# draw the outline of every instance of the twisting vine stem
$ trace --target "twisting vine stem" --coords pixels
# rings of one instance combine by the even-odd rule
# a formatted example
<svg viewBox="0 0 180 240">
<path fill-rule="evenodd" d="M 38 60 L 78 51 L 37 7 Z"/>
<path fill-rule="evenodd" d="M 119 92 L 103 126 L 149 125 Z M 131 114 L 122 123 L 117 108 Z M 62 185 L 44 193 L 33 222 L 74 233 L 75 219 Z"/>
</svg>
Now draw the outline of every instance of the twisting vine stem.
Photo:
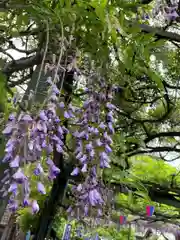
<svg viewBox="0 0 180 240">
<path fill-rule="evenodd" d="M 47 20 L 46 23 L 46 42 L 45 49 L 42 61 L 40 70 L 37 81 L 34 93 L 34 101 L 35 99 L 35 98 L 37 91 L 40 81 L 44 65 L 44 64 L 46 57 L 48 49 L 49 41 L 49 25 Z"/>
</svg>

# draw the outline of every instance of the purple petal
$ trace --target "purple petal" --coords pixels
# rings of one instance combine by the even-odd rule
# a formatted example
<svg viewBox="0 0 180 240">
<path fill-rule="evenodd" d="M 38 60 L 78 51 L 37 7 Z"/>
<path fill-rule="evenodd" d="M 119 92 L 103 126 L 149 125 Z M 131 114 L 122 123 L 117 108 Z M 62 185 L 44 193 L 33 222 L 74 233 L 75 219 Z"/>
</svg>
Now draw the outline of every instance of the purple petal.
<svg viewBox="0 0 180 240">
<path fill-rule="evenodd" d="M 38 182 L 37 185 L 38 192 L 40 192 L 42 194 L 46 194 L 46 191 L 44 185 L 40 182 Z"/>
<path fill-rule="evenodd" d="M 52 153 L 53 152 L 53 148 L 51 144 L 49 144 L 46 149 L 48 155 Z"/>
<path fill-rule="evenodd" d="M 60 92 L 56 85 L 53 85 L 52 88 L 53 93 L 57 94 L 61 93 Z"/>
<path fill-rule="evenodd" d="M 2 132 L 4 135 L 8 135 L 12 133 L 13 127 L 13 125 L 11 124 L 7 124 L 5 128 Z"/>
<path fill-rule="evenodd" d="M 57 152 L 62 153 L 63 153 L 63 150 L 60 144 L 56 144 L 56 148 Z"/>
<path fill-rule="evenodd" d="M 101 129 L 105 129 L 106 127 L 106 125 L 105 124 L 101 122 L 99 126 Z"/>
<path fill-rule="evenodd" d="M 111 110 L 115 109 L 116 108 L 115 105 L 112 104 L 108 102 L 106 105 L 107 108 Z"/>
<path fill-rule="evenodd" d="M 20 159 L 21 158 L 17 155 L 14 160 L 9 163 L 11 164 L 9 164 L 11 168 L 14 168 L 19 167 Z"/>
<path fill-rule="evenodd" d="M 15 120 L 16 119 L 16 115 L 17 114 L 13 113 L 9 115 L 8 120 L 11 121 Z"/>
<path fill-rule="evenodd" d="M 64 126 L 62 126 L 63 132 L 66 134 L 70 133 L 69 132 L 69 130 Z"/>
<path fill-rule="evenodd" d="M 87 172 L 87 164 L 84 164 L 82 170 L 81 168 L 81 172 L 84 172 L 82 173 Z"/>
<path fill-rule="evenodd" d="M 93 148 L 92 150 L 89 154 L 89 155 L 92 161 L 93 157 L 94 159 L 95 153 L 94 149 Z"/>
<path fill-rule="evenodd" d="M 86 149 L 88 152 L 92 151 L 93 145 L 92 147 L 92 142 L 90 142 L 90 143 L 86 145 Z"/>
<path fill-rule="evenodd" d="M 59 117 L 56 117 L 54 120 L 54 122 L 57 124 L 61 122 L 59 121 L 61 121 Z"/>
<path fill-rule="evenodd" d="M 81 162 L 82 163 L 86 162 L 87 158 L 86 154 L 85 156 L 84 154 L 83 157 L 79 159 Z"/>
<path fill-rule="evenodd" d="M 34 141 L 32 140 L 28 143 L 28 147 L 30 151 L 32 151 L 34 147 Z"/>
<path fill-rule="evenodd" d="M 42 110 L 41 112 L 40 110 L 39 116 L 41 120 L 46 121 L 49 119 L 47 117 L 44 110 Z"/>
<path fill-rule="evenodd" d="M 85 136 L 86 132 L 84 131 L 83 131 L 79 133 L 78 138 L 83 138 Z"/>
<path fill-rule="evenodd" d="M 18 186 L 16 183 L 12 183 L 9 188 L 8 191 L 8 192 L 15 193 L 17 192 Z"/>
<path fill-rule="evenodd" d="M 52 178 L 52 179 L 56 177 L 60 172 L 60 169 L 58 168 L 53 164 L 50 169 L 50 175 Z"/>
<path fill-rule="evenodd" d="M 106 144 L 105 146 L 105 150 L 107 153 L 111 153 L 112 151 L 113 150 L 109 147 L 110 146 Z"/>
<path fill-rule="evenodd" d="M 52 79 L 51 77 L 48 77 L 46 82 L 51 85 L 53 84 Z"/>
<path fill-rule="evenodd" d="M 47 165 L 51 166 L 54 165 L 54 162 L 49 158 L 48 157 L 46 161 Z"/>
<path fill-rule="evenodd" d="M 75 176 L 79 174 L 79 169 L 80 168 L 76 167 L 71 174 L 73 176 Z"/>
<path fill-rule="evenodd" d="M 87 108 L 89 105 L 90 101 L 88 100 L 86 100 L 83 105 L 84 108 Z"/>
<path fill-rule="evenodd" d="M 29 200 L 26 198 L 24 198 L 23 202 L 23 206 L 26 207 L 28 207 L 30 204 Z"/>
<path fill-rule="evenodd" d="M 32 203 L 31 207 L 32 205 L 32 210 L 33 214 L 37 214 L 35 213 L 39 212 L 39 206 L 36 200 L 34 200 L 33 199 Z"/>
<path fill-rule="evenodd" d="M 99 133 L 99 131 L 96 127 L 93 132 L 94 132 L 95 135 L 98 135 Z"/>
<path fill-rule="evenodd" d="M 86 205 L 85 204 L 84 211 L 85 216 L 88 216 L 89 207 L 90 206 Z"/>
<path fill-rule="evenodd" d="M 114 143 L 113 142 L 110 136 L 108 136 L 107 132 L 103 132 L 105 133 L 103 135 L 105 140 L 110 144 Z"/>
<path fill-rule="evenodd" d="M 67 119 L 71 118 L 70 117 L 69 113 L 66 111 L 64 113 L 64 117 Z"/>
<path fill-rule="evenodd" d="M 71 110 L 69 110 L 68 113 L 70 117 L 70 118 L 74 118 L 75 116 Z"/>
<path fill-rule="evenodd" d="M 100 168 L 104 169 L 105 168 L 110 168 L 110 167 L 109 163 L 105 160 L 100 160 Z"/>
<path fill-rule="evenodd" d="M 64 108 L 65 106 L 64 102 L 60 102 L 59 105 L 60 108 Z"/>
<path fill-rule="evenodd" d="M 59 125 L 57 130 L 60 135 L 63 135 L 64 134 L 63 130 L 61 126 L 60 127 Z"/>
<path fill-rule="evenodd" d="M 77 191 L 81 192 L 83 188 L 82 185 L 83 184 L 79 184 L 77 187 Z"/>
<path fill-rule="evenodd" d="M 98 209 L 98 217 L 102 216 L 103 214 L 102 215 L 102 210 L 100 209 Z"/>
<path fill-rule="evenodd" d="M 94 206 L 98 204 L 102 204 L 103 202 L 103 200 L 99 192 L 95 189 L 94 189 L 90 191 L 89 194 L 89 200 L 92 206 Z"/>
<path fill-rule="evenodd" d="M 108 125 L 109 130 L 111 134 L 114 134 L 115 131 L 111 122 L 109 122 Z"/>
<path fill-rule="evenodd" d="M 30 115 L 27 114 L 23 116 L 22 119 L 24 121 L 31 122 L 33 120 Z"/>
<path fill-rule="evenodd" d="M 44 171 L 40 163 L 38 163 L 34 171 L 34 173 L 37 177 L 38 176 L 43 173 L 44 173 Z"/>
<path fill-rule="evenodd" d="M 6 154 L 3 159 L 2 161 L 3 163 L 8 162 L 11 160 L 12 160 L 12 155 L 10 154 Z"/>
<path fill-rule="evenodd" d="M 73 212 L 72 211 L 72 207 L 71 206 L 67 209 L 67 213 Z"/>
<path fill-rule="evenodd" d="M 97 139 L 96 141 L 96 145 L 99 147 L 103 145 L 103 144 L 100 139 Z"/>
<path fill-rule="evenodd" d="M 106 117 L 108 122 L 113 122 L 113 113 L 111 112 L 109 112 Z"/>
<path fill-rule="evenodd" d="M 79 152 L 76 156 L 77 159 L 80 159 L 82 156 L 82 152 Z"/>
<path fill-rule="evenodd" d="M 23 173 L 21 169 L 17 169 L 19 170 L 13 175 L 13 179 L 17 181 L 19 183 L 23 183 L 27 178 Z"/>
<path fill-rule="evenodd" d="M 18 202 L 17 201 L 13 201 L 8 205 L 10 206 L 8 206 L 10 211 L 15 212 L 18 208 Z"/>
<path fill-rule="evenodd" d="M 42 148 L 46 148 L 47 147 L 46 140 L 43 140 L 42 145 L 41 144 Z"/>
</svg>

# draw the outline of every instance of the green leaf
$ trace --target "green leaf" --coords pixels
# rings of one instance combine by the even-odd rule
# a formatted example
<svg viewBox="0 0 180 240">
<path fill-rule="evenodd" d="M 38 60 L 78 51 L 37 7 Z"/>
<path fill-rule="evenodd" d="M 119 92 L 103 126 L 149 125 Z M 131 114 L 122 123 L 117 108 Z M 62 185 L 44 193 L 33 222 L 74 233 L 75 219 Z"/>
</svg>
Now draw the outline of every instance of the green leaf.
<svg viewBox="0 0 180 240">
<path fill-rule="evenodd" d="M 108 2 L 108 0 L 101 0 L 101 5 L 104 9 L 105 8 Z"/>
<path fill-rule="evenodd" d="M 17 15 L 17 18 L 16 23 L 18 27 L 21 27 L 22 25 L 23 20 L 23 16 L 21 15 Z"/>
<path fill-rule="evenodd" d="M 26 15 L 22 15 L 22 22 L 25 24 L 23 25 L 28 25 L 29 23 L 29 17 L 26 13 Z"/>
<path fill-rule="evenodd" d="M 7 96 L 6 85 L 6 79 L 5 75 L 3 75 L 0 71 L 0 111 L 5 111 L 6 105 Z"/>
<path fill-rule="evenodd" d="M 157 84 L 157 87 L 161 90 L 165 89 L 164 88 L 164 86 L 160 77 L 161 76 L 156 75 L 158 74 L 152 71 L 153 70 L 148 69 L 147 73 L 152 80 Z"/>
<path fill-rule="evenodd" d="M 134 193 L 140 196 L 149 201 L 150 201 L 150 199 L 147 193 L 148 192 L 139 191 L 135 191 Z"/>
<path fill-rule="evenodd" d="M 0 70 L 1 68 L 2 67 L 3 67 L 6 61 L 5 59 L 0 58 Z"/>
<path fill-rule="evenodd" d="M 128 205 L 132 205 L 133 203 L 133 195 L 132 191 L 129 191 L 128 196 Z"/>
<path fill-rule="evenodd" d="M 143 34 L 143 37 L 141 33 L 143 43 L 145 44 L 146 43 L 147 44 L 151 42 L 152 42 L 153 36 L 154 38 L 154 33 L 145 33 L 147 34 Z"/>
<path fill-rule="evenodd" d="M 133 60 L 134 50 L 133 45 L 128 45 L 124 52 L 125 60 L 125 65 L 127 69 L 132 70 L 133 64 Z"/>
<path fill-rule="evenodd" d="M 148 47 L 151 48 L 158 48 L 164 46 L 165 40 L 161 40 L 163 39 L 150 43 L 152 44 Z"/>
<path fill-rule="evenodd" d="M 100 20 L 104 23 L 105 21 L 105 15 L 103 7 L 102 9 L 101 6 L 97 6 L 99 7 L 96 7 L 95 12 L 96 10 L 96 13 Z"/>
<path fill-rule="evenodd" d="M 115 42 L 116 44 L 117 38 L 117 31 L 114 29 L 112 29 L 111 34 L 113 42 Z"/>
</svg>

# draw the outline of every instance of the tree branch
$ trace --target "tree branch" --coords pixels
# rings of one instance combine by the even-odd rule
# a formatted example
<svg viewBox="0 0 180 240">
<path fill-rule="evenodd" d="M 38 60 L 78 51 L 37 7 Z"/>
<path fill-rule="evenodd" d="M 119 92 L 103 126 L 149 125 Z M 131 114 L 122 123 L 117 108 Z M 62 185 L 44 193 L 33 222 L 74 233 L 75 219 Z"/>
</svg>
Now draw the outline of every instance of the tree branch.
<svg viewBox="0 0 180 240">
<path fill-rule="evenodd" d="M 171 41 L 180 42 L 180 35 L 176 33 L 170 32 L 165 31 L 159 28 L 149 26 L 149 25 L 144 24 L 140 24 L 139 26 L 142 31 L 146 33 L 154 33 L 155 35 L 156 36 L 162 39 L 165 39 Z"/>
<path fill-rule="evenodd" d="M 29 74 L 23 77 L 17 81 L 8 81 L 8 85 L 11 89 L 12 88 L 18 85 L 24 84 L 25 82 L 26 81 L 31 78 L 32 74 L 32 73 Z"/>
<path fill-rule="evenodd" d="M 18 71 L 26 69 L 35 66 L 33 65 L 37 65 L 41 63 L 42 59 L 42 55 L 41 53 L 37 53 L 36 55 L 25 58 L 21 58 L 15 61 L 8 62 L 2 70 L 2 73 L 8 77 L 10 77 L 14 72 L 18 72 Z"/>
<path fill-rule="evenodd" d="M 0 52 L 2 52 L 2 54 L 6 55 L 8 57 L 13 61 L 15 61 L 13 57 L 2 48 L 0 46 Z"/>
<path fill-rule="evenodd" d="M 151 147 L 151 149 L 139 150 L 128 153 L 127 154 L 128 157 L 134 156 L 140 154 L 156 153 L 161 152 L 180 152 L 180 149 L 174 148 L 175 147 L 170 147 L 164 146 L 166 147 Z"/>
<path fill-rule="evenodd" d="M 30 5 L 25 4 L 21 4 L 15 3 L 17 4 L 11 4 L 13 3 L 10 4 L 6 1 L 4 1 L 0 3 L 0 12 L 6 12 L 4 11 L 14 10 L 12 9 L 17 10 L 18 8 L 18 10 L 22 9 L 23 11 L 26 7 L 26 9 L 32 6 Z"/>
<path fill-rule="evenodd" d="M 146 144 L 151 141 L 155 139 L 155 138 L 166 137 L 176 137 L 174 136 L 179 137 L 180 137 L 180 132 L 159 132 L 161 133 L 156 133 L 158 134 L 148 136 L 144 141 Z"/>
<path fill-rule="evenodd" d="M 169 187 L 165 188 L 164 186 L 158 185 L 157 184 L 144 181 L 141 181 L 141 185 L 142 183 L 148 191 L 149 197 L 150 197 L 152 201 L 162 204 L 166 204 L 166 205 L 175 207 L 176 208 L 180 208 L 180 201 L 175 197 L 179 197 L 179 194 L 174 193 L 168 193 L 171 191 L 171 192 L 176 189 L 173 189 L 172 191 Z M 133 185 L 132 187 L 132 184 L 127 184 L 122 187 L 123 186 L 119 183 L 112 182 L 111 185 L 112 189 L 114 189 L 115 193 L 119 193 L 119 192 L 124 194 L 128 196 L 129 192 L 133 192 L 135 197 L 140 198 L 142 198 L 142 196 L 137 194 L 139 192 L 135 193 L 139 190 Z M 178 192 L 180 191 L 178 190 L 176 191 Z"/>
<path fill-rule="evenodd" d="M 168 84 L 166 81 L 163 81 L 163 84 L 168 88 L 173 89 L 177 90 L 176 89 L 180 90 L 180 87 Z M 178 81 L 178 80 L 177 79 L 177 81 Z"/>
<path fill-rule="evenodd" d="M 28 55 L 29 55 L 38 51 L 38 49 L 36 48 L 31 50 L 19 49 L 14 45 L 12 41 L 9 41 L 9 47 L 19 52 L 24 53 Z"/>
</svg>

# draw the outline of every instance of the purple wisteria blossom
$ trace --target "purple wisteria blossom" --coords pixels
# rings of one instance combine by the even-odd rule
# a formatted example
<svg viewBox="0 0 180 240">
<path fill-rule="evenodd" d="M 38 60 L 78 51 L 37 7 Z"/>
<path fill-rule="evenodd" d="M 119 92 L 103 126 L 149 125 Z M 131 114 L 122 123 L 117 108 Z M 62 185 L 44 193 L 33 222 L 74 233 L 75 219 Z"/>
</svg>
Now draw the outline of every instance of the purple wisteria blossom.
<svg viewBox="0 0 180 240">
<path fill-rule="evenodd" d="M 55 165 L 51 159 L 54 149 L 58 152 L 62 154 L 64 153 L 64 134 L 67 134 L 68 129 L 61 125 L 61 121 L 60 116 L 57 115 L 57 108 L 65 108 L 65 104 L 62 102 L 58 103 L 59 90 L 55 84 L 49 81 L 50 87 L 50 94 L 46 109 L 41 110 L 36 116 L 21 112 L 18 117 L 14 114 L 10 114 L 7 124 L 3 132 L 4 135 L 9 138 L 5 148 L 5 154 L 3 162 L 8 162 L 11 169 L 14 174 L 11 178 L 9 173 L 5 173 L 4 184 L 4 195 L 10 194 L 10 209 L 14 211 L 19 206 L 28 206 L 31 204 L 34 214 L 39 211 L 39 207 L 35 199 L 34 200 L 30 199 L 31 193 L 31 186 L 30 182 L 32 174 L 39 178 L 40 177 L 46 177 L 42 160 L 44 153 L 47 155 L 48 176 L 50 180 L 55 179 L 60 172 L 60 169 Z M 46 190 L 42 182 L 38 181 L 37 186 L 37 190 L 42 194 L 46 194 Z M 32 173 L 25 174 L 26 165 L 35 163 L 34 168 Z M 70 118 L 72 117 L 74 109 L 70 108 Z M 23 202 L 20 202 L 20 198 L 22 200 L 23 197 Z"/>
<path fill-rule="evenodd" d="M 76 167 L 71 174 L 73 176 L 75 176 L 79 174 L 80 170 L 78 167 Z"/>
<path fill-rule="evenodd" d="M 46 191 L 44 185 L 40 182 L 37 183 L 37 188 L 38 192 L 40 192 L 42 194 L 46 194 Z"/>
<path fill-rule="evenodd" d="M 32 203 L 31 207 L 32 205 L 32 213 L 35 214 L 39 212 L 39 206 L 36 200 L 33 200 Z"/>
<path fill-rule="evenodd" d="M 55 165 L 54 157 L 58 154 L 60 156 L 68 156 L 70 152 L 67 143 L 67 134 L 70 135 L 70 143 L 74 152 L 75 161 L 74 162 L 75 166 L 70 174 L 73 178 L 78 175 L 82 176 L 82 182 L 72 186 L 72 191 L 77 201 L 74 206 L 70 206 L 68 210 L 69 215 L 74 216 L 87 216 L 93 208 L 98 218 L 103 215 L 103 210 L 106 203 L 108 189 L 102 184 L 102 169 L 110 167 L 110 155 L 112 151 L 112 136 L 115 132 L 114 127 L 114 113 L 115 107 L 111 102 L 113 98 L 113 88 L 104 81 L 102 79 L 98 82 L 90 84 L 91 86 L 87 89 L 86 93 L 88 97 L 84 102 L 80 108 L 74 106 L 63 101 L 60 91 L 52 79 L 48 79 L 49 87 L 46 106 L 35 115 L 21 112 L 19 116 L 12 114 L 9 116 L 7 124 L 3 132 L 8 139 L 5 149 L 5 155 L 3 161 L 8 163 L 13 173 L 12 179 L 7 171 L 3 180 L 5 187 L 7 184 L 6 194 L 10 194 L 9 203 L 9 207 L 12 211 L 16 211 L 20 206 L 28 207 L 32 207 L 32 213 L 35 214 L 39 212 L 39 206 L 37 200 L 31 198 L 31 178 L 36 180 L 36 190 L 41 194 L 46 194 L 46 189 L 44 185 L 46 176 L 51 182 L 61 173 L 61 169 Z M 32 172 L 28 169 L 29 165 L 33 167 Z"/>
<path fill-rule="evenodd" d="M 87 91 L 89 94 L 89 99 L 86 100 L 83 105 L 83 108 L 78 111 L 79 115 L 79 119 L 77 119 L 77 124 L 79 124 L 79 128 L 74 131 L 72 135 L 76 142 L 76 148 L 74 153 L 78 162 L 71 175 L 77 175 L 81 173 L 85 176 L 85 182 L 77 185 L 78 186 L 73 186 L 72 190 L 78 201 L 75 207 L 71 206 L 68 210 L 73 217 L 76 213 L 77 209 L 81 209 L 82 213 L 86 217 L 89 213 L 89 211 L 92 207 L 97 209 L 97 217 L 99 217 L 103 214 L 102 211 L 105 202 L 107 190 L 100 182 L 99 175 L 96 170 L 103 168 L 110 168 L 110 157 L 109 155 L 112 151 L 112 139 L 111 137 L 114 133 L 114 112 L 115 106 L 111 102 L 113 95 L 113 88 L 109 88 L 107 93 L 106 85 L 101 82 L 100 86 L 103 86 L 99 92 L 95 91 Z"/>
</svg>

